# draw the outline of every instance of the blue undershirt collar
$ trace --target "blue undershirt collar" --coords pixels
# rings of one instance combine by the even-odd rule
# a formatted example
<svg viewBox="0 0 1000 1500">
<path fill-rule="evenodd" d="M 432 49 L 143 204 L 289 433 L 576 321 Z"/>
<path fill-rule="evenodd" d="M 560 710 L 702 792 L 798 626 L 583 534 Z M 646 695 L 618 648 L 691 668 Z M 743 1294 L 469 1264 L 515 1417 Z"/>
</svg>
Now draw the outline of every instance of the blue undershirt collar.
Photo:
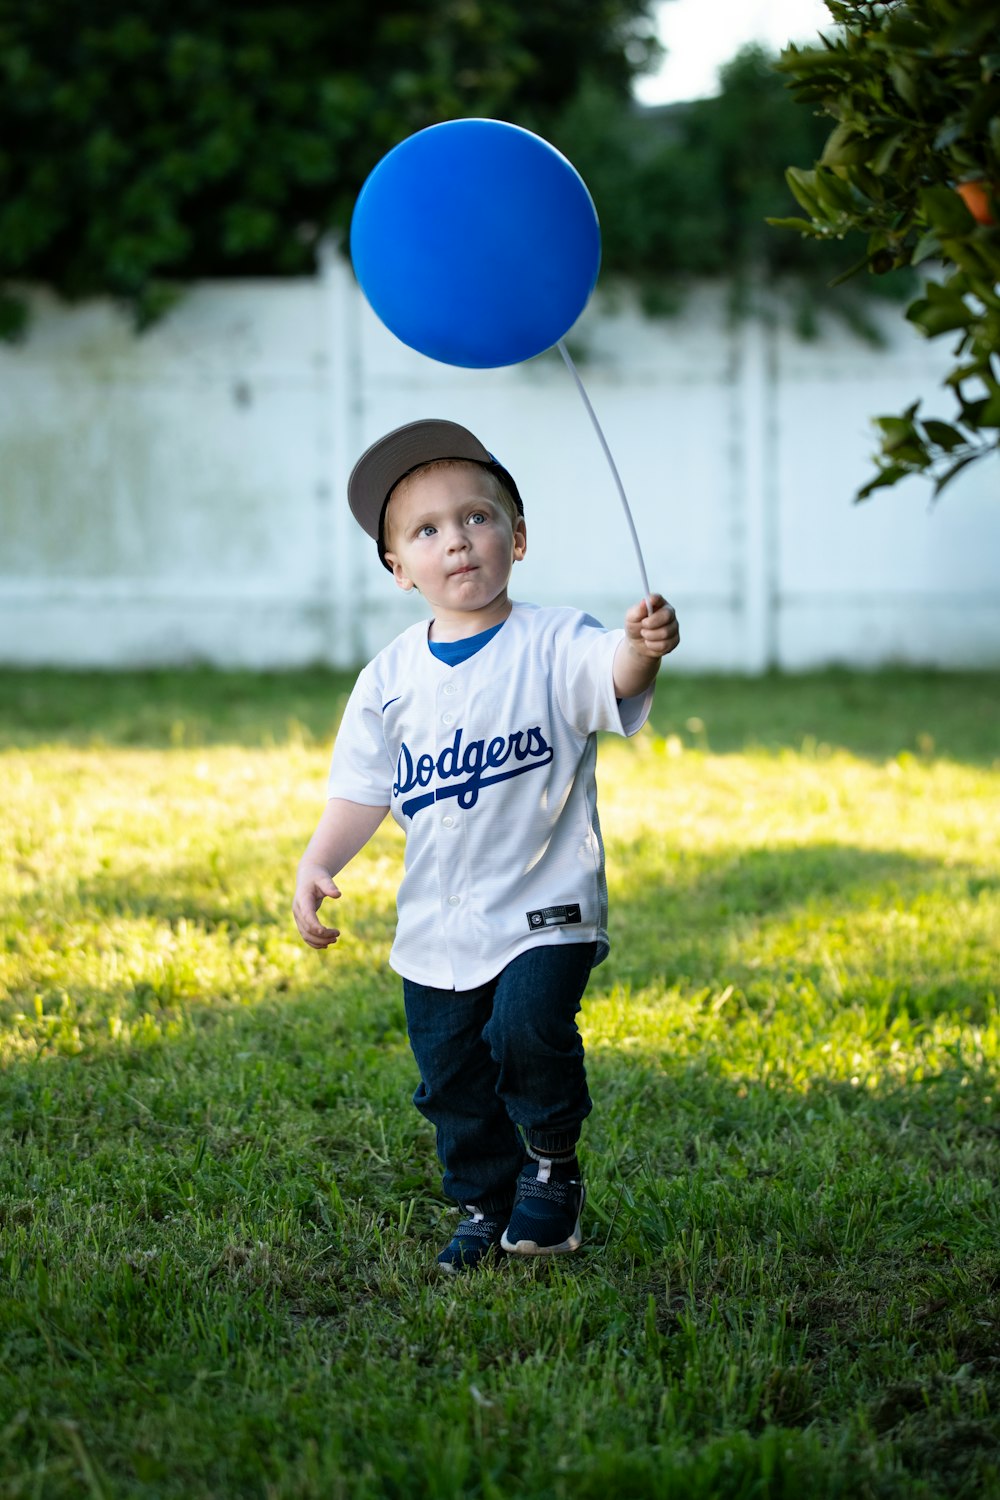
<svg viewBox="0 0 1000 1500">
<path fill-rule="evenodd" d="M 450 642 L 427 641 L 429 648 L 433 656 L 447 665 L 454 666 L 466 661 L 480 650 L 493 638 L 506 622 L 502 620 L 499 624 L 473 636 Z"/>
</svg>

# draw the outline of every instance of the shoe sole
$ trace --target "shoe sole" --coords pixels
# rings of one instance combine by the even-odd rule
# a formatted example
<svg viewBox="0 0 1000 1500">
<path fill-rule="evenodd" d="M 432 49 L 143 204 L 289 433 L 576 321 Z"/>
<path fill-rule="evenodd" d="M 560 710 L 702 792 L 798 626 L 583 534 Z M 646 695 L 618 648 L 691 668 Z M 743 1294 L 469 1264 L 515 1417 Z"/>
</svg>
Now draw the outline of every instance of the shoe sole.
<svg viewBox="0 0 1000 1500">
<path fill-rule="evenodd" d="M 534 1241 L 522 1239 L 515 1242 L 509 1241 L 505 1230 L 500 1242 L 502 1249 L 511 1254 L 527 1256 L 540 1256 L 561 1254 L 575 1252 L 582 1244 L 581 1226 L 578 1218 L 573 1234 L 560 1244 L 549 1246 L 540 1246 Z"/>
</svg>

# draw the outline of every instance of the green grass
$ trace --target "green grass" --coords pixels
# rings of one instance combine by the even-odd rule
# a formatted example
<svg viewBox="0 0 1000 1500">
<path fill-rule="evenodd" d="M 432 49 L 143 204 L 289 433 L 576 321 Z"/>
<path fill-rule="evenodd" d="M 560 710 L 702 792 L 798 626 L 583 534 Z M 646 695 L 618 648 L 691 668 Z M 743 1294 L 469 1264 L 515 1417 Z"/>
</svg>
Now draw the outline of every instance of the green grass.
<svg viewBox="0 0 1000 1500">
<path fill-rule="evenodd" d="M 294 867 L 322 803 L 328 748 L 349 680 L 317 673 L 271 677 L 194 672 L 123 676 L 0 673 L 0 1493 L 5 1497 L 415 1497 L 500 1499 L 1000 1496 L 1000 1289 L 998 1023 L 1000 780 L 996 676 L 890 673 L 750 681 L 663 676 L 653 723 L 633 742 L 602 745 L 601 797 L 612 903 L 612 957 L 594 973 L 583 1017 L 595 1111 L 586 1127 L 587 1245 L 576 1257 L 546 1266 L 507 1262 L 474 1280 L 440 1284 L 430 1266 L 454 1219 L 440 1193 L 431 1135 L 416 1111 L 398 980 L 386 967 L 402 844 L 389 826 L 343 878 L 343 943 L 323 957 L 300 945 L 288 916 Z"/>
</svg>

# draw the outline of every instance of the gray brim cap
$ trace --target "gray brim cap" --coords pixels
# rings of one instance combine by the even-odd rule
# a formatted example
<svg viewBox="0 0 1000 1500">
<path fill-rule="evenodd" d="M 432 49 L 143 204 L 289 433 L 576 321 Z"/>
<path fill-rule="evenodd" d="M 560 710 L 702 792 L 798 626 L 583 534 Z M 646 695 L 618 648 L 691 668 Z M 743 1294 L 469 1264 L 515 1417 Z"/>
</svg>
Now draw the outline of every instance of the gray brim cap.
<svg viewBox="0 0 1000 1500">
<path fill-rule="evenodd" d="M 523 508 L 516 485 L 507 471 L 469 430 L 459 424 L 442 419 L 426 419 L 407 424 L 380 438 L 365 451 L 354 466 L 348 481 L 348 499 L 351 511 L 363 530 L 378 544 L 380 556 L 385 564 L 382 528 L 385 508 L 392 490 L 405 476 L 421 466 L 440 460 L 455 459 L 479 463 L 495 471 L 509 490 L 519 512 L 523 515 Z"/>
</svg>

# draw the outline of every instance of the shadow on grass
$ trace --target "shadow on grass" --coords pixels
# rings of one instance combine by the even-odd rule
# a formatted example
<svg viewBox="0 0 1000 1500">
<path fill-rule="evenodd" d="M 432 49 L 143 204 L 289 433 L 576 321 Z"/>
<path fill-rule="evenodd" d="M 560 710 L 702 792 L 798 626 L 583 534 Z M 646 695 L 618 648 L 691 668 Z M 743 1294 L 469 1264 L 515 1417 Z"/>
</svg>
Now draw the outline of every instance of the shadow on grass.
<svg viewBox="0 0 1000 1500">
<path fill-rule="evenodd" d="M 1000 692 L 1000 674 L 895 669 L 856 673 L 839 669 L 800 675 L 768 674 L 759 678 L 670 675 L 668 666 L 661 676 L 650 721 L 658 734 L 677 734 L 684 743 L 719 754 L 740 753 L 756 746 L 767 751 L 822 752 L 823 747 L 843 750 L 865 760 L 884 761 L 902 752 L 971 764 L 996 765 L 1000 751 L 996 706 Z"/>
<path fill-rule="evenodd" d="M 773 1006 L 776 991 L 807 982 L 832 1011 L 858 1003 L 882 1004 L 890 1015 L 908 1007 L 922 1017 L 944 1014 L 983 1019 L 996 983 L 985 919 L 980 944 L 969 933 L 979 903 L 996 894 L 1000 880 L 979 868 L 939 863 L 898 851 L 834 844 L 750 850 L 741 847 L 700 857 L 666 852 L 651 862 L 644 838 L 619 859 L 623 869 L 655 872 L 611 883 L 612 952 L 606 966 L 598 969 L 591 988 L 620 984 L 696 990 L 735 984 L 747 1003 Z M 931 901 L 940 896 L 952 914 L 948 924 L 935 922 Z M 866 952 L 878 955 L 877 968 L 859 966 Z"/>
<path fill-rule="evenodd" d="M 890 670 L 862 674 L 837 670 L 793 676 L 773 674 L 757 679 L 676 674 L 667 665 L 661 678 L 651 720 L 654 731 L 719 754 L 738 753 L 755 746 L 773 752 L 829 745 L 868 759 L 884 760 L 902 751 L 974 764 L 994 764 L 998 756 L 996 704 L 1000 695 L 1000 674 Z M 276 674 L 201 670 L 114 674 L 0 670 L 0 748 L 47 743 L 164 748 L 201 745 L 263 746 L 305 741 L 327 750 L 356 674 L 318 670 Z"/>
<path fill-rule="evenodd" d="M 205 668 L 140 672 L 76 672 L 56 670 L 18 671 L 0 668 L 0 747 L 60 744 L 166 749 L 195 746 L 234 745 L 249 748 L 304 741 L 328 748 L 356 675 L 319 670 L 284 673 L 223 672 Z"/>
<path fill-rule="evenodd" d="M 612 863 L 633 873 L 616 884 L 631 917 L 647 925 L 657 913 L 662 921 L 676 911 L 685 925 L 699 917 L 707 927 L 791 912 L 817 905 L 830 912 L 836 904 L 856 909 L 907 904 L 918 891 L 939 888 L 946 873 L 953 893 L 956 881 L 969 883 L 971 889 L 997 888 L 1000 881 L 951 865 L 945 873 L 939 861 L 891 849 L 884 850 L 830 842 L 748 849 L 744 844 L 703 855 L 673 850 L 667 837 L 654 850 L 658 869 L 665 873 L 650 875 L 650 837 L 645 835 L 625 846 L 608 841 Z"/>
</svg>

